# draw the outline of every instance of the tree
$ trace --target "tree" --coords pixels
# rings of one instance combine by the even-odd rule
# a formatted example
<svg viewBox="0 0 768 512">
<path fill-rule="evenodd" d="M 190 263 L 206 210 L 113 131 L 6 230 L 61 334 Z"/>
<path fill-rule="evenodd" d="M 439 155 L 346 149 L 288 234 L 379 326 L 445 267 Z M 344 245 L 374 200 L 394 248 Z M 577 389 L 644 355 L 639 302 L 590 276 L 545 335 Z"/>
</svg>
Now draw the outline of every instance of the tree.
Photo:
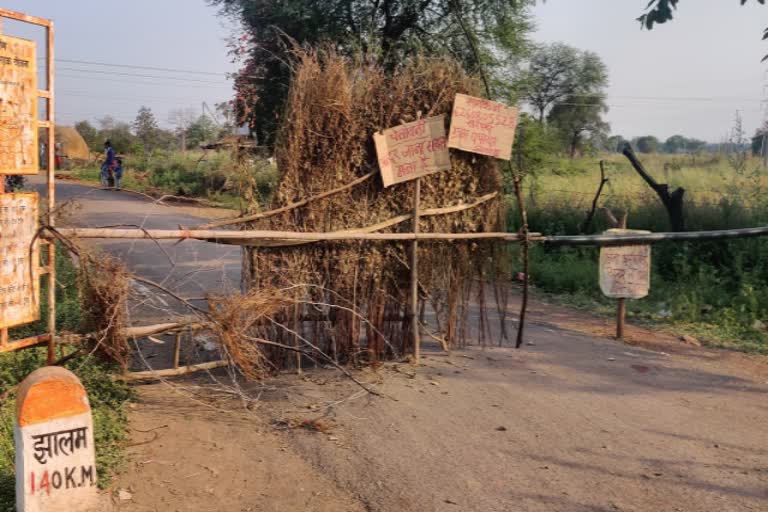
<svg viewBox="0 0 768 512">
<path fill-rule="evenodd" d="M 134 133 L 146 152 L 150 152 L 157 147 L 159 127 L 155 117 L 150 108 L 142 106 L 139 110 L 136 118 L 133 124 Z"/>
<path fill-rule="evenodd" d="M 591 95 L 603 89 L 608 84 L 607 68 L 595 53 L 580 50 L 561 43 L 549 44 L 535 49 L 527 67 L 515 88 L 522 89 L 521 98 L 534 108 L 540 122 L 544 121 L 547 112 L 552 106 L 568 97 L 578 101 L 578 95 Z"/>
<path fill-rule="evenodd" d="M 574 158 L 579 150 L 584 150 L 585 134 L 589 134 L 593 138 L 606 135 L 610 128 L 608 124 L 602 118 L 602 114 L 608 111 L 604 95 L 596 94 L 586 97 L 567 97 L 553 107 L 548 117 L 548 122 L 559 130 L 564 145 L 567 149 L 570 157 Z"/>
<path fill-rule="evenodd" d="M 131 131 L 131 124 L 124 122 L 115 120 L 112 116 L 108 115 L 98 120 L 100 126 L 99 135 L 101 139 L 99 147 L 99 151 L 103 149 L 103 143 L 107 140 L 111 141 L 113 149 L 118 152 L 128 152 L 133 150 L 137 140 Z"/>
<path fill-rule="evenodd" d="M 81 135 L 89 148 L 95 152 L 99 152 L 103 147 L 103 141 L 100 136 L 98 130 L 87 120 L 76 122 L 75 127 L 76 131 Z"/>
<path fill-rule="evenodd" d="M 647 154 L 657 152 L 660 144 L 658 139 L 654 136 L 649 135 L 647 136 L 639 137 L 635 140 L 634 144 L 639 152 Z"/>
<path fill-rule="evenodd" d="M 669 153 L 673 154 L 686 151 L 687 139 L 681 135 L 675 135 L 668 138 L 664 143 L 662 148 L 664 153 Z"/>
<path fill-rule="evenodd" d="M 218 136 L 219 129 L 218 127 L 211 118 L 205 115 L 202 115 L 189 125 L 186 131 L 186 138 L 188 147 L 196 148 L 206 142 L 210 142 Z"/>
<path fill-rule="evenodd" d="M 606 142 L 605 149 L 610 152 L 614 152 L 621 153 L 627 141 L 623 136 L 619 135 L 615 135 L 608 138 Z"/>
<path fill-rule="evenodd" d="M 236 99 L 235 108 L 239 121 L 248 122 L 262 143 L 271 144 L 283 107 L 290 75 L 291 49 L 292 43 L 307 44 L 332 43 L 334 49 L 346 55 L 362 54 L 363 58 L 380 62 L 388 69 L 394 69 L 409 57 L 421 53 L 429 55 L 450 55 L 463 62 L 468 70 L 477 71 L 478 59 L 468 41 L 474 42 L 482 63 L 488 66 L 507 64 L 524 54 L 528 47 L 527 35 L 532 28 L 529 11 L 535 0 L 285 0 L 278 2 L 266 0 L 208 0 L 211 4 L 220 6 L 222 14 L 234 17 L 247 32 L 237 40 L 231 52 L 244 63 L 235 80 Z"/>
</svg>

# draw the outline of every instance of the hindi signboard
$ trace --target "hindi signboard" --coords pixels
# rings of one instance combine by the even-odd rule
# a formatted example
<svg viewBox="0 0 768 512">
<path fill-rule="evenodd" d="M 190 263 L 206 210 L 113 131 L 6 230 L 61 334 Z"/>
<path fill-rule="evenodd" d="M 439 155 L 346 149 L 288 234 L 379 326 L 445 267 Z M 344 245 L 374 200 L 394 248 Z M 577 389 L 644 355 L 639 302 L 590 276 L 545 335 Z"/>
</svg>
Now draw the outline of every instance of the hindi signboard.
<svg viewBox="0 0 768 512">
<path fill-rule="evenodd" d="M 448 143 L 449 147 L 493 157 L 504 160 L 510 160 L 519 113 L 517 108 L 507 106 L 501 103 L 457 93 L 455 98 Z"/>
<path fill-rule="evenodd" d="M 97 479 L 92 415 L 85 389 L 74 374 L 62 367 L 47 367 L 34 371 L 20 385 L 17 393 L 16 420 L 14 432 L 16 453 L 16 511 L 21 512 L 35 512 L 66 511 L 71 512 L 105 510 L 98 507 L 99 495 L 96 485 Z"/>
<path fill-rule="evenodd" d="M 38 320 L 40 316 L 39 303 L 39 243 L 34 241 L 38 226 L 38 193 L 10 193 L 0 195 L 0 328 L 13 327 Z"/>
<path fill-rule="evenodd" d="M 600 286 L 604 295 L 611 298 L 639 299 L 648 295 L 650 287 L 650 275 L 651 249 L 650 245 L 630 245 L 626 246 L 610 246 L 602 247 L 600 253 L 599 274 Z M 619 229 L 610 229 L 604 234 L 648 234 L 650 231 Z"/>
<path fill-rule="evenodd" d="M 37 174 L 39 169 L 38 134 L 37 122 L 38 116 L 38 103 L 36 47 L 33 41 L 0 35 L 0 174 Z"/>
<path fill-rule="evenodd" d="M 390 128 L 374 134 L 374 140 L 383 181 L 385 187 L 451 168 L 445 129 L 445 116 L 441 115 L 422 119 L 396 127 Z"/>
</svg>

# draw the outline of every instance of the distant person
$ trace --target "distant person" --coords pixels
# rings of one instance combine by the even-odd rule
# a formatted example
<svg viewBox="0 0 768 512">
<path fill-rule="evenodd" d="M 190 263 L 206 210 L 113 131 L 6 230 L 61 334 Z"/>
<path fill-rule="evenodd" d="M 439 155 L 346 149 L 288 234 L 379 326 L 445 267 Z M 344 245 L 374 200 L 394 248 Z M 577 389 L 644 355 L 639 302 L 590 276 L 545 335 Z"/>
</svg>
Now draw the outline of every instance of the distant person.
<svg viewBox="0 0 768 512">
<path fill-rule="evenodd" d="M 117 190 L 121 190 L 121 185 L 123 174 L 123 168 L 122 164 L 123 164 L 122 158 L 118 157 L 116 160 L 116 165 L 114 169 L 114 173 L 115 187 Z"/>
<path fill-rule="evenodd" d="M 112 176 L 113 169 L 115 165 L 115 152 L 111 145 L 111 143 L 108 139 L 104 144 L 105 154 L 105 159 L 101 167 L 100 180 L 103 187 L 109 187 Z"/>
</svg>

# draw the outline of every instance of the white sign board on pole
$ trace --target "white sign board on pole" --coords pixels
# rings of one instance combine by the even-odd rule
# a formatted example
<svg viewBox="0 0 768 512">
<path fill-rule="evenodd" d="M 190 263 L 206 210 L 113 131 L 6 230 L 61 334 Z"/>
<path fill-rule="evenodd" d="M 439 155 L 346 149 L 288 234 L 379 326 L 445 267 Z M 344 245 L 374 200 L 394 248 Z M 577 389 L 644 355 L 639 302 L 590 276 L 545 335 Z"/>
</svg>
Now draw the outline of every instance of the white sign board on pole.
<svg viewBox="0 0 768 512">
<path fill-rule="evenodd" d="M 445 116 L 441 115 L 422 119 L 384 130 L 380 133 L 375 133 L 374 138 L 380 170 L 385 187 L 411 180 L 436 172 L 447 170 L 451 168 L 445 128 Z"/>
<path fill-rule="evenodd" d="M 611 298 L 638 299 L 648 296 L 650 287 L 651 253 L 651 245 L 628 245 L 626 246 L 610 246 L 602 247 L 600 253 L 599 274 L 600 286 L 603 294 Z M 620 229 L 610 229 L 604 233 L 610 235 L 649 234 L 649 231 Z"/>
<path fill-rule="evenodd" d="M 448 147 L 493 157 L 507 161 L 511 159 L 512 150 L 519 113 L 518 109 L 501 103 L 457 93 L 454 102 Z"/>
</svg>

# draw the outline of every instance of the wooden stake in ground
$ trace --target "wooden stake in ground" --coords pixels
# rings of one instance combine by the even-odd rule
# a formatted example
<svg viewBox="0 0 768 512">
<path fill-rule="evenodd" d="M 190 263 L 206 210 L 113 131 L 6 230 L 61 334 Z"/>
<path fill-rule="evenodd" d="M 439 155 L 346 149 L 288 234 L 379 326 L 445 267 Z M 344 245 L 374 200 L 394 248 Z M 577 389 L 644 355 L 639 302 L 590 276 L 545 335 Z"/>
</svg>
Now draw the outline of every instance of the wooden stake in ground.
<svg viewBox="0 0 768 512">
<path fill-rule="evenodd" d="M 411 260 L 411 302 L 410 306 L 411 326 L 414 346 L 413 350 L 414 364 L 419 364 L 420 356 L 420 339 L 418 309 L 418 239 L 414 239 L 412 243 Z M 413 230 L 414 234 L 419 234 L 420 192 L 421 178 L 417 178 L 415 182 L 413 220 Z"/>
<path fill-rule="evenodd" d="M 624 330 L 626 311 L 626 298 L 618 298 L 617 318 L 617 322 L 616 335 L 617 340 L 623 340 L 624 334 Z"/>
</svg>

